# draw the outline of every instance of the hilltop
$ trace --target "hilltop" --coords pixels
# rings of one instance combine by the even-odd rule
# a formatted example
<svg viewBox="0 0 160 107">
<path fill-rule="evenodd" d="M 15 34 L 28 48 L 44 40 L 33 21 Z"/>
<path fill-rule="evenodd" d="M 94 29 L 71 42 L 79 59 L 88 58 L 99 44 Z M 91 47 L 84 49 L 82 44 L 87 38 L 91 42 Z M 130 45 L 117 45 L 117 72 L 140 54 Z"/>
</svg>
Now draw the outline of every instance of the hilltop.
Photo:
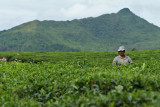
<svg viewBox="0 0 160 107">
<path fill-rule="evenodd" d="M 0 51 L 8 51 L 21 52 L 44 51 L 56 51 L 65 52 L 72 51 L 70 52 L 87 51 L 116 51 L 120 45 L 125 45 L 129 51 L 134 48 L 139 50 L 156 49 L 160 49 L 160 28 L 148 22 L 140 17 L 136 15 L 128 8 L 125 8 L 116 13 L 102 15 L 98 17 L 92 17 L 80 19 L 76 19 L 71 21 L 40 21 L 36 20 L 22 24 L 11 29 L 0 32 Z"/>
</svg>

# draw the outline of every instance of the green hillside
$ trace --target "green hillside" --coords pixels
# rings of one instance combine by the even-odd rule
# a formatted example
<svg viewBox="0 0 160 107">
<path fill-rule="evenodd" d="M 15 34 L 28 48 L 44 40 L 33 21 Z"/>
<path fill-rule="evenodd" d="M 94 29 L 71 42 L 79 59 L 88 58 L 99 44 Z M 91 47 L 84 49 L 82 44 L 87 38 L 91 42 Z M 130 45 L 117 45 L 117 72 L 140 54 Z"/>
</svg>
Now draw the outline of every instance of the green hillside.
<svg viewBox="0 0 160 107">
<path fill-rule="evenodd" d="M 40 21 L 36 20 L 26 23 L 5 31 L 0 31 L 0 51 L 22 51 L 26 52 L 31 51 L 55 51 L 66 52 L 70 51 L 74 52 L 81 51 L 115 51 L 121 45 L 125 45 L 129 51 L 134 48 L 139 50 L 154 49 L 160 49 L 160 28 L 156 26 L 137 16 L 133 13 L 127 8 L 125 8 L 116 13 L 102 15 L 98 17 L 91 17 L 77 20 L 77 19 L 70 21 Z"/>
</svg>

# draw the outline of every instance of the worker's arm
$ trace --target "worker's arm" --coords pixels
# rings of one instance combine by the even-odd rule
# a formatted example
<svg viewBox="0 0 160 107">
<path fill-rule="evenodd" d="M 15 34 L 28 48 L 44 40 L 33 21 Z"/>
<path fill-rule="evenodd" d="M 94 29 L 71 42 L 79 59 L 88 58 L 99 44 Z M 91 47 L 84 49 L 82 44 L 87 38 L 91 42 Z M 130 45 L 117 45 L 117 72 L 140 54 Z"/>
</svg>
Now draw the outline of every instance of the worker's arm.
<svg viewBox="0 0 160 107">
<path fill-rule="evenodd" d="M 117 58 L 114 58 L 113 63 L 112 61 L 112 65 L 117 65 Z"/>
</svg>

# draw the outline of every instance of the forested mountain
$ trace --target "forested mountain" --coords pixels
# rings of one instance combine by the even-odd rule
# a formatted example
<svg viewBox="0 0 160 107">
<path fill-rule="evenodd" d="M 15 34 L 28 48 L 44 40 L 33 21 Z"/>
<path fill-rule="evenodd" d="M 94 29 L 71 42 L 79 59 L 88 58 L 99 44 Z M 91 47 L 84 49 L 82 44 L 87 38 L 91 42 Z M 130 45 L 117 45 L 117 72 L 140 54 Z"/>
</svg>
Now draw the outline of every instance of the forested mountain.
<svg viewBox="0 0 160 107">
<path fill-rule="evenodd" d="M 77 19 L 70 21 L 40 21 L 36 20 L 22 24 L 11 29 L 0 32 L 0 51 L 22 51 L 26 52 L 31 51 L 73 51 L 116 51 L 120 45 L 124 45 L 129 50 L 135 48 L 141 50 L 152 49 L 156 49 L 160 48 L 160 28 L 150 23 L 131 12 L 128 8 L 125 8 L 116 13 L 102 15 L 98 17 L 92 17 L 81 19 Z"/>
</svg>

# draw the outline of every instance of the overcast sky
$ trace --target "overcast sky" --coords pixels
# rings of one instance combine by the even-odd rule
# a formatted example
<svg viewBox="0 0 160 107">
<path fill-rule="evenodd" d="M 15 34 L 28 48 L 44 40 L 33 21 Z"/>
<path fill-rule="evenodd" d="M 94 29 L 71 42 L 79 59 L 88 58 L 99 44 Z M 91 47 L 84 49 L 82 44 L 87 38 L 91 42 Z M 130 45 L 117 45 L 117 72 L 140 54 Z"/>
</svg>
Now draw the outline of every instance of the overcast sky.
<svg viewBox="0 0 160 107">
<path fill-rule="evenodd" d="M 124 8 L 128 8 L 134 13 L 139 16 L 156 25 L 160 27 L 160 13 L 159 15 L 160 9 L 160 0 L 0 0 L 0 30 L 10 29 L 11 28 L 15 26 L 19 25 L 23 23 L 37 19 L 41 21 L 44 20 L 54 20 L 58 21 L 63 20 L 70 20 L 83 18 L 90 17 L 94 17 L 99 16 L 103 14 L 115 13 L 119 11 L 120 9 Z"/>
</svg>

